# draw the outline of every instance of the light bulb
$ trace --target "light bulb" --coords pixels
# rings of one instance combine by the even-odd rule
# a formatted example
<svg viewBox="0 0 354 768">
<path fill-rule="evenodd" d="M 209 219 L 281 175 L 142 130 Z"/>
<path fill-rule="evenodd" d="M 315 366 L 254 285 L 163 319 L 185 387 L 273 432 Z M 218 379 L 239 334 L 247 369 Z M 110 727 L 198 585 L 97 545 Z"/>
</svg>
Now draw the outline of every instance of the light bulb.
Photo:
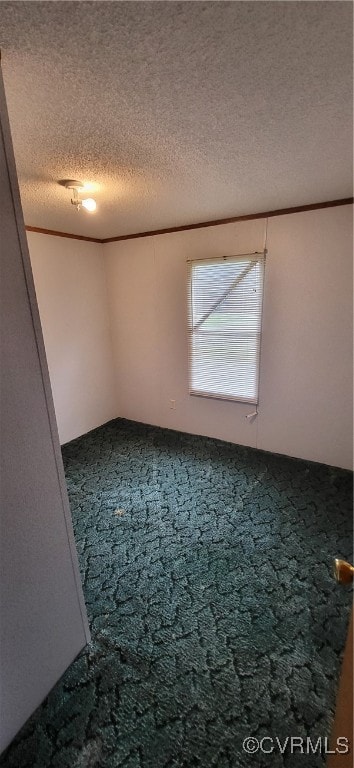
<svg viewBox="0 0 354 768">
<path fill-rule="evenodd" d="M 86 198 L 88 199 L 83 199 L 81 202 L 81 204 L 86 210 L 90 212 L 94 212 L 96 209 L 96 201 L 92 198 Z"/>
</svg>

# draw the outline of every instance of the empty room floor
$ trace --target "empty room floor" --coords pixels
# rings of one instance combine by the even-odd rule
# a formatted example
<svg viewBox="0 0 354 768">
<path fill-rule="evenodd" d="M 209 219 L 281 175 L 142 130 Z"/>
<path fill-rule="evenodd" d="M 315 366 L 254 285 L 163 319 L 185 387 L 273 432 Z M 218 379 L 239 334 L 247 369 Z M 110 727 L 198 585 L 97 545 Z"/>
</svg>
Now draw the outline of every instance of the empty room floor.
<svg viewBox="0 0 354 768">
<path fill-rule="evenodd" d="M 350 591 L 335 584 L 331 571 L 334 556 L 351 559 L 352 525 L 352 475 L 347 471 L 245 448 L 211 439 L 188 435 L 117 419 L 66 445 L 62 449 L 92 640 L 0 759 L 1 768 L 72 768 L 79 765 L 106 768 L 160 768 L 276 766 L 324 766 L 324 757 L 289 754 L 247 755 L 241 747 L 246 736 L 329 736 L 350 605 Z"/>
</svg>

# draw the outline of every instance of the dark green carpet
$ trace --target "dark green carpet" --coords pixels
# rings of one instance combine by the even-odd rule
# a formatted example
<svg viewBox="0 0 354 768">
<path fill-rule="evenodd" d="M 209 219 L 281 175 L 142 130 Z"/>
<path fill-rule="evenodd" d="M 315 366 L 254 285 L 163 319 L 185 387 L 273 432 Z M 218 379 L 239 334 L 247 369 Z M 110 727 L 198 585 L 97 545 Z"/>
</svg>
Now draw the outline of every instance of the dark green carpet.
<svg viewBox="0 0 354 768">
<path fill-rule="evenodd" d="M 291 735 L 328 736 L 350 604 L 350 591 L 336 586 L 331 574 L 333 556 L 351 557 L 352 475 L 348 472 L 252 450 L 205 438 L 190 436 L 117 419 L 64 447 L 63 451 L 75 532 L 93 643 L 82 653 L 0 760 L 1 768 L 70 768 L 87 766 L 105 768 L 224 768 L 250 766 L 324 766 L 324 757 L 288 753 L 247 756 L 241 749 L 246 735 L 280 737 Z"/>
</svg>

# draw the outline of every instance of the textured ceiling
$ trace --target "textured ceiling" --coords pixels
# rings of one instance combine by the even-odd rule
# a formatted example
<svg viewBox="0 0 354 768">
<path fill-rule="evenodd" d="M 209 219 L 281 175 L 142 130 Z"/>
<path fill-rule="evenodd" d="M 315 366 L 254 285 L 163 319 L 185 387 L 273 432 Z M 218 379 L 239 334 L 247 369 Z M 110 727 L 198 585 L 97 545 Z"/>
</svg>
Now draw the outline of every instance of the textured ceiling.
<svg viewBox="0 0 354 768">
<path fill-rule="evenodd" d="M 352 195 L 352 4 L 348 2 L 123 2 L 30 2 L 0 2 L 0 33 L 4 78 L 26 224 L 97 237 L 117 235 L 339 198 Z M 98 206 L 96 214 L 77 213 L 69 202 L 69 194 L 55 182 L 61 178 L 78 178 L 93 185 Z"/>
</svg>

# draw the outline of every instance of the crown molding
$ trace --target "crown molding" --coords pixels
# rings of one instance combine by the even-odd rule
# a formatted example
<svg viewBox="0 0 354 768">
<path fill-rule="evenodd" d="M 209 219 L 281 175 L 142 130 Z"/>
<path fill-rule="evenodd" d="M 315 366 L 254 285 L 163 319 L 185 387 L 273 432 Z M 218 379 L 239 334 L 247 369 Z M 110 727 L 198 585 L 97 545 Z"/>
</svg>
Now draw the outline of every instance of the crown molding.
<svg viewBox="0 0 354 768">
<path fill-rule="evenodd" d="M 66 238 L 74 239 L 78 240 L 98 243 L 100 244 L 104 242 L 102 239 L 86 236 L 69 233 L 47 229 L 26 225 L 25 227 L 26 231 Z"/>
<path fill-rule="evenodd" d="M 43 234 L 103 244 L 141 238 L 180 232 L 203 228 L 259 219 L 268 218 L 340 206 L 353 204 L 354 198 L 350 197 L 328 201 L 262 212 L 206 221 L 197 223 L 135 233 L 106 238 L 101 239 L 37 227 L 26 225 L 26 230 Z"/>
</svg>

